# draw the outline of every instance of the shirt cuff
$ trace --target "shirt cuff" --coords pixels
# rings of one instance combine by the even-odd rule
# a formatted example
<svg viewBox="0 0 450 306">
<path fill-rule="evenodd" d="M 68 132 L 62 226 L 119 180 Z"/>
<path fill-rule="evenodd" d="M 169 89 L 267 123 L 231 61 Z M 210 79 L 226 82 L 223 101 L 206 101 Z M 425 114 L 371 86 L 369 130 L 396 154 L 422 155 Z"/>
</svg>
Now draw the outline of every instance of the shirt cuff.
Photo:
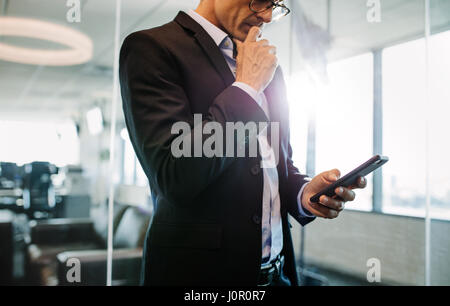
<svg viewBox="0 0 450 306">
<path fill-rule="evenodd" d="M 258 91 L 249 85 L 241 82 L 235 82 L 231 85 L 234 86 L 235 86 L 239 88 L 245 92 L 251 97 L 261 106 L 260 103 L 260 99 L 258 99 L 259 94 Z"/>
<path fill-rule="evenodd" d="M 307 217 L 315 217 L 315 216 L 304 208 L 303 207 L 301 199 L 302 199 L 303 192 L 305 188 L 309 183 L 310 182 L 305 182 L 307 183 L 304 183 L 299 192 L 297 197 L 297 201 L 299 210 L 300 216 Z"/>
</svg>

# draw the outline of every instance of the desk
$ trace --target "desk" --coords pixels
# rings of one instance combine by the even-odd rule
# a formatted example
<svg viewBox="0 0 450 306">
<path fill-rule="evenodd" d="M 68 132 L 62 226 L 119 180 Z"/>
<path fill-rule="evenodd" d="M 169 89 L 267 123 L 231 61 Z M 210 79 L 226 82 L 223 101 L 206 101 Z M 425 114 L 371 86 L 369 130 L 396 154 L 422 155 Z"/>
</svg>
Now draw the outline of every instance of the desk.
<svg viewBox="0 0 450 306">
<path fill-rule="evenodd" d="M 22 199 L 23 193 L 22 189 L 0 189 L 0 209 L 10 209 L 16 211 L 22 211 L 23 209 L 23 203 Z"/>
<path fill-rule="evenodd" d="M 0 198 L 3 197 L 14 197 L 18 198 L 22 197 L 23 191 L 22 193 L 22 189 L 15 188 L 17 189 L 0 189 Z"/>
</svg>

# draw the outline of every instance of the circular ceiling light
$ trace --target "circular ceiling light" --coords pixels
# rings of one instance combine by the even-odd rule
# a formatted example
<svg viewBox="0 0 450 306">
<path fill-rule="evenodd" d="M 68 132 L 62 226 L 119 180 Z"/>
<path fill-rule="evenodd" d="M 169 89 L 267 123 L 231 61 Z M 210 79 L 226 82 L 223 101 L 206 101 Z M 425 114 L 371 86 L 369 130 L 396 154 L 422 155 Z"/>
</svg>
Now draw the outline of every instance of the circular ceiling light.
<svg viewBox="0 0 450 306">
<path fill-rule="evenodd" d="M 61 44 L 70 48 L 55 50 L 26 48 L 4 43 L 0 43 L 0 59 L 3 60 L 25 64 L 56 66 L 66 66 L 82 64 L 89 61 L 92 57 L 93 51 L 93 44 L 91 39 L 87 36 L 78 31 L 65 26 L 43 21 L 33 19 L 13 17 L 0 17 L 0 36 L 14 36 L 45 40 Z"/>
</svg>

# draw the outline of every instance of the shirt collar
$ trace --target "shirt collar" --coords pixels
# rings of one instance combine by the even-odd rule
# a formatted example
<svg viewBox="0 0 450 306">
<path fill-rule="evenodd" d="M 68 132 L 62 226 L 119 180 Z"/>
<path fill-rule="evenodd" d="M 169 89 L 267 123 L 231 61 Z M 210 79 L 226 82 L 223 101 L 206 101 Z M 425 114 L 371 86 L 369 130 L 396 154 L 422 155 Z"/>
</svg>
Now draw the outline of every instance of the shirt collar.
<svg viewBox="0 0 450 306">
<path fill-rule="evenodd" d="M 193 10 L 189 10 L 187 13 L 190 17 L 196 21 L 211 37 L 213 39 L 217 46 L 221 47 L 222 42 L 228 38 L 228 34 L 227 34 L 219 28 L 213 24 L 205 18 Z"/>
</svg>

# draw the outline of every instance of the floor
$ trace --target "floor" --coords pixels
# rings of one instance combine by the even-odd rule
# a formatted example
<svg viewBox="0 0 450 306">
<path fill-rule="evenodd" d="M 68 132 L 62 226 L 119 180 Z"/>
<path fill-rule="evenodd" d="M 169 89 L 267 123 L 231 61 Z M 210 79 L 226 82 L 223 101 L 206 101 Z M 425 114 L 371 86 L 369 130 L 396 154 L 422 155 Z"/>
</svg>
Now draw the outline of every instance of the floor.
<svg viewBox="0 0 450 306">
<path fill-rule="evenodd" d="M 308 266 L 306 269 L 299 271 L 299 279 L 301 280 L 301 284 L 305 286 L 373 286 L 373 284 L 369 283 L 365 280 L 357 278 L 341 273 L 333 271 L 322 269 L 315 267 Z"/>
</svg>

